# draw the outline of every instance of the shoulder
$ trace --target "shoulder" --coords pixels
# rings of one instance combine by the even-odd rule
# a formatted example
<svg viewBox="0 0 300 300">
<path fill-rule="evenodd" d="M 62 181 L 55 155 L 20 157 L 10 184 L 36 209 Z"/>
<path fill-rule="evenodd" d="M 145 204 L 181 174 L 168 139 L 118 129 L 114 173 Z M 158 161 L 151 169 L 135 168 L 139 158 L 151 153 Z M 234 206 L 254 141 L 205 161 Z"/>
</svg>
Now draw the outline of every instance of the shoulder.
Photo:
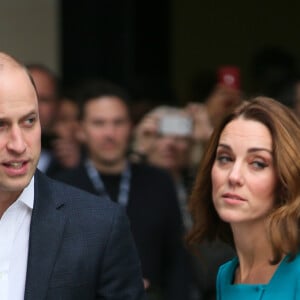
<svg viewBox="0 0 300 300">
<path fill-rule="evenodd" d="M 133 190 L 142 192 L 147 197 L 151 198 L 151 201 L 161 202 L 161 199 L 164 199 L 164 202 L 167 206 L 168 198 L 177 199 L 176 193 L 176 189 L 174 181 L 170 174 L 166 170 L 156 167 L 145 164 L 132 164 L 132 182 L 131 182 Z"/>
<path fill-rule="evenodd" d="M 235 257 L 232 259 L 220 266 L 217 277 L 218 284 L 221 280 L 222 282 L 225 280 L 230 282 L 233 278 L 236 268 L 238 264 L 238 259 L 239 258 Z"/>
<path fill-rule="evenodd" d="M 65 182 L 63 181 L 67 181 L 69 179 L 79 178 L 86 174 L 86 171 L 83 164 L 80 164 L 79 166 L 72 168 L 67 169 L 63 169 L 51 176 L 51 178 L 53 178 Z"/>
<path fill-rule="evenodd" d="M 40 172 L 36 172 L 35 177 L 35 193 L 37 193 L 36 197 L 41 201 L 44 201 L 40 198 L 46 198 L 50 202 L 54 202 L 56 206 L 64 205 L 68 209 L 73 211 L 80 210 L 82 214 L 87 213 L 95 212 L 104 211 L 108 214 L 112 211 L 117 209 L 119 206 L 115 203 L 106 199 L 105 197 L 100 197 L 70 185 L 66 183 L 61 182 L 51 178 Z"/>
<path fill-rule="evenodd" d="M 132 163 L 131 166 L 133 176 L 140 177 L 138 178 L 152 179 L 155 181 L 161 181 L 161 180 L 173 182 L 170 173 L 165 170 L 161 168 L 142 163 L 140 164 Z"/>
<path fill-rule="evenodd" d="M 299 253 L 293 258 L 291 260 L 289 255 L 286 256 L 280 264 L 277 270 L 277 273 L 282 274 L 280 273 L 286 274 L 285 277 L 287 274 L 291 277 L 295 276 L 300 279 L 300 253 Z"/>
</svg>

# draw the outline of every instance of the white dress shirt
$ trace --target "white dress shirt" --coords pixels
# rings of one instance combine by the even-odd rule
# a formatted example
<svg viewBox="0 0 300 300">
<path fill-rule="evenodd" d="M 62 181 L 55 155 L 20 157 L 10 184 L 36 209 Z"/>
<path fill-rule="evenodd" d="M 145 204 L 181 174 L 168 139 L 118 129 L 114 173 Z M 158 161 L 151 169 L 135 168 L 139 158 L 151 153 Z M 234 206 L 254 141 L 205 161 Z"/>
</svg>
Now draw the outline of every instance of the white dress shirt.
<svg viewBox="0 0 300 300">
<path fill-rule="evenodd" d="M 23 300 L 24 296 L 26 275 L 30 224 L 34 198 L 34 178 L 32 178 L 31 182 L 23 191 L 16 201 L 5 211 L 0 220 L 0 300 Z"/>
</svg>

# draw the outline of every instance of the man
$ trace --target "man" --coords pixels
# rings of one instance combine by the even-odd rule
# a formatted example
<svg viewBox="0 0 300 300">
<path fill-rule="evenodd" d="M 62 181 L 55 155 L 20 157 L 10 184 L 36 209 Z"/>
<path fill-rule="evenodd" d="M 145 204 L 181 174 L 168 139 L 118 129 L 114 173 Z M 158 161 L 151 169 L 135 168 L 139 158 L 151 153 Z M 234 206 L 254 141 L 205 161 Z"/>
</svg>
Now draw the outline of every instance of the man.
<svg viewBox="0 0 300 300">
<path fill-rule="evenodd" d="M 138 259 L 125 214 L 120 208 L 104 198 L 100 201 L 91 195 L 51 180 L 36 169 L 41 148 L 40 141 L 41 130 L 39 116 L 37 95 L 33 83 L 24 67 L 14 59 L 6 54 L 0 52 L 0 218 L 0 300 L 33 300 L 42 299 L 55 300 L 59 299 L 70 300 L 107 299 L 105 300 L 143 299 L 143 288 Z"/>
<path fill-rule="evenodd" d="M 69 142 L 64 136 L 59 135 L 55 128 L 57 121 L 57 117 L 61 108 L 62 102 L 61 100 L 59 79 L 57 77 L 49 68 L 41 64 L 29 64 L 27 67 L 34 82 L 38 96 L 39 110 L 39 115 L 42 132 L 42 149 L 38 166 L 39 169 L 51 177 L 57 172 L 62 169 L 75 166 L 80 162 L 80 147 L 78 144 Z"/>
<path fill-rule="evenodd" d="M 131 123 L 127 96 L 123 90 L 111 83 L 97 80 L 83 84 L 81 99 L 81 135 L 87 151 L 87 160 L 77 168 L 60 174 L 59 179 L 97 195 L 105 195 L 113 201 L 117 202 L 126 208 L 130 221 L 133 234 L 141 260 L 144 282 L 149 294 L 160 294 L 166 299 L 188 299 L 186 265 L 186 258 L 181 241 L 182 237 L 182 224 L 174 186 L 171 178 L 165 171 L 149 166 L 130 163 L 127 158 L 127 154 L 131 132 Z"/>
<path fill-rule="evenodd" d="M 26 66 L 35 84 L 38 96 L 39 108 L 40 121 L 43 134 L 51 132 L 53 125 L 55 121 L 56 114 L 59 104 L 59 81 L 55 74 L 49 69 L 45 66 L 41 64 L 30 64 Z"/>
</svg>

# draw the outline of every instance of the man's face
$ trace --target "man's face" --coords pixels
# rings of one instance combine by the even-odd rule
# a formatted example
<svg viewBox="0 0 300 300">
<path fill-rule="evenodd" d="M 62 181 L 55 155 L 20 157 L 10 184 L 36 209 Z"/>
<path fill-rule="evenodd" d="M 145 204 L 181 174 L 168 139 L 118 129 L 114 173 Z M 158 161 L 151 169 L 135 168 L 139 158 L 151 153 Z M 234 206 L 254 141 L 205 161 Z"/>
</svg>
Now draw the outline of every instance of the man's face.
<svg viewBox="0 0 300 300">
<path fill-rule="evenodd" d="M 55 113 L 56 115 L 58 101 L 57 99 L 55 82 L 48 74 L 40 70 L 36 69 L 31 69 L 30 73 L 35 83 L 38 95 L 39 109 L 40 120 L 43 132 L 46 132 L 50 130 L 55 118 Z"/>
<path fill-rule="evenodd" d="M 124 103 L 119 98 L 110 96 L 92 99 L 85 105 L 82 125 L 84 140 L 87 146 L 91 158 L 95 164 L 110 166 L 114 166 L 124 160 L 128 144 L 130 134 L 131 126 L 129 118 L 128 110 Z"/>
<path fill-rule="evenodd" d="M 38 110 L 38 103 L 36 93 L 28 76 L 25 71 L 19 67 L 5 65 L 0 71 L 0 197 L 6 194 L 16 198 L 29 183 L 35 171 L 39 159 L 40 151 L 40 137 L 41 133 Z"/>
</svg>

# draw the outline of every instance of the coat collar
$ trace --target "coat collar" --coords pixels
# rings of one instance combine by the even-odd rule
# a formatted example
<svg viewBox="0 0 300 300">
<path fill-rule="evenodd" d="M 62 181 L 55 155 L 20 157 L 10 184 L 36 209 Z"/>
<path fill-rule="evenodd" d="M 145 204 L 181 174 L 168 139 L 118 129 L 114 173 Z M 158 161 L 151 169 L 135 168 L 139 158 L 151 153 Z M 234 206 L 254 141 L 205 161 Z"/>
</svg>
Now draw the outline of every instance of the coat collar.
<svg viewBox="0 0 300 300">
<path fill-rule="evenodd" d="M 34 195 L 34 203 L 31 220 L 29 242 L 29 247 L 27 267 L 27 273 L 25 289 L 25 295 L 24 300 L 46 299 L 46 296 L 50 279 L 51 273 L 55 263 L 55 259 L 62 239 L 65 222 L 64 205 L 64 200 L 58 198 L 57 193 L 58 188 L 51 179 L 48 178 L 38 170 L 35 174 Z"/>
</svg>

